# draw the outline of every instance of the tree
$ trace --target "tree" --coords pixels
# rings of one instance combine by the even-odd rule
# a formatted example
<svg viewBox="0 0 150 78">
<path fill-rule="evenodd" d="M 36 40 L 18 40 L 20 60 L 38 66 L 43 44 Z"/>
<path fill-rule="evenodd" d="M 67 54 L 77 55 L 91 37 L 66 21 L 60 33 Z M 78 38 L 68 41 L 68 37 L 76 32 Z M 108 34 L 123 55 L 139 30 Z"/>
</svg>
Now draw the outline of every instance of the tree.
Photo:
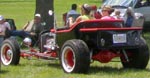
<svg viewBox="0 0 150 78">
<path fill-rule="evenodd" d="M 36 6 L 35 15 L 37 13 L 41 14 L 42 19 L 43 20 L 41 21 L 46 23 L 45 29 L 48 30 L 52 28 L 53 28 L 54 24 L 54 15 L 51 15 L 51 17 L 48 13 L 49 9 L 50 10 L 54 11 L 53 2 L 55 1 L 51 0 L 36 0 Z"/>
</svg>

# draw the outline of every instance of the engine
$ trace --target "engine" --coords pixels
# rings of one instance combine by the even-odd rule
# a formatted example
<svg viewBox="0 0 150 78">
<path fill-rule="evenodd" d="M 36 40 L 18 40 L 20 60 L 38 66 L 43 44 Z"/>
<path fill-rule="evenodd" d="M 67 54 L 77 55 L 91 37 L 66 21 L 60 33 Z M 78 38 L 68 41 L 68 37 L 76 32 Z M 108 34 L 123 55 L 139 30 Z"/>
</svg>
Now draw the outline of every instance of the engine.
<svg viewBox="0 0 150 78">
<path fill-rule="evenodd" d="M 52 51 L 53 49 L 53 51 L 57 49 L 59 47 L 56 45 L 55 38 L 55 34 L 51 33 L 46 33 L 41 35 L 40 44 L 40 51 L 43 52 L 48 51 Z"/>
</svg>

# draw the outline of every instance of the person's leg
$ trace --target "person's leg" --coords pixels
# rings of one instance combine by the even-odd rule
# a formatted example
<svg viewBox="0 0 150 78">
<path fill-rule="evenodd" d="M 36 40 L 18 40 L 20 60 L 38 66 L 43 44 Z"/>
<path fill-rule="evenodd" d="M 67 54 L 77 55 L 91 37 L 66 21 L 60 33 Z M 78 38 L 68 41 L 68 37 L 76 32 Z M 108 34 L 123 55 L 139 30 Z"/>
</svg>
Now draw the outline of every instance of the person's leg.
<svg viewBox="0 0 150 78">
<path fill-rule="evenodd" d="M 29 37 L 31 35 L 29 33 L 24 31 L 18 30 L 13 30 L 12 32 L 11 30 L 11 34 L 10 32 L 11 36 L 18 36 L 22 38 Z"/>
</svg>

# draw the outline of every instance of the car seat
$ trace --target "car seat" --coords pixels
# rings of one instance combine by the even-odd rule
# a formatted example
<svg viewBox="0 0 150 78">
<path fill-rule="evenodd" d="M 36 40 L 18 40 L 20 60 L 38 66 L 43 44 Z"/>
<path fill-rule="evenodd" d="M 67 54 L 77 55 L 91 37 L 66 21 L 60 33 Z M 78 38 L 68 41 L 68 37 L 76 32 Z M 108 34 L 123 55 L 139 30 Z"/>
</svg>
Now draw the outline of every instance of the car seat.
<svg viewBox="0 0 150 78">
<path fill-rule="evenodd" d="M 16 27 L 14 19 L 6 19 L 6 21 L 10 24 L 11 30 L 16 30 Z"/>
<path fill-rule="evenodd" d="M 11 31 L 12 30 L 16 30 L 17 29 L 15 23 L 14 19 L 6 19 L 4 20 L 10 24 Z M 10 30 L 8 29 L 6 29 L 4 39 L 7 38 L 8 38 L 12 35 L 10 35 Z"/>
</svg>

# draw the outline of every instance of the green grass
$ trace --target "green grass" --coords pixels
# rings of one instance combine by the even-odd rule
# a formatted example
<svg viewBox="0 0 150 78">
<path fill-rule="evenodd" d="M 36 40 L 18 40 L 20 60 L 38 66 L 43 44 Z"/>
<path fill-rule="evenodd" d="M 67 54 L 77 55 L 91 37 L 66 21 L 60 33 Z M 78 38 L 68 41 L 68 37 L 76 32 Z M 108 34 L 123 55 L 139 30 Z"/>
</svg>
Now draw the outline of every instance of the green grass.
<svg viewBox="0 0 150 78">
<path fill-rule="evenodd" d="M 150 62 L 147 67 L 147 68 L 143 70 L 133 69 L 123 69 L 121 63 L 119 62 L 112 62 L 104 64 L 104 63 L 95 62 L 91 64 L 90 69 L 88 74 L 68 74 L 64 73 L 58 61 L 53 61 L 37 60 L 33 60 L 21 59 L 20 62 L 21 63 L 17 66 L 1 66 L 0 77 L 1 78 L 146 78 L 150 77 Z M 35 9 L 35 0 L 0 0 L 0 14 L 5 16 L 7 18 L 11 18 L 15 19 L 16 24 L 18 29 L 21 29 L 22 27 L 25 23 L 33 18 L 33 16 Z M 92 5 L 96 4 L 98 7 L 100 4 L 99 0 L 55 0 L 55 11 L 58 23 L 62 23 L 61 18 L 62 20 L 62 15 L 63 13 L 68 11 L 69 10 L 72 3 L 76 3 L 80 5 L 84 3 L 87 3 Z M 144 35 L 147 42 L 150 48 L 150 33 L 145 33 Z M 78 11 L 79 13 L 79 9 L 78 7 Z"/>
<path fill-rule="evenodd" d="M 25 25 L 28 21 L 33 19 L 33 15 L 35 10 L 34 11 L 35 5 L 34 7 L 35 3 L 35 0 L 0 0 L 0 15 L 2 15 L 6 18 L 13 18 L 15 21 L 17 28 L 20 29 L 24 26 L 22 25 Z"/>
<path fill-rule="evenodd" d="M 2 66 L 0 74 L 1 74 L 1 78 L 33 78 L 146 78 L 150 76 L 150 73 L 149 66 L 145 69 L 144 70 L 132 69 L 123 69 L 121 63 L 119 62 L 112 62 L 105 64 L 97 62 L 92 63 L 88 74 L 68 74 L 64 73 L 58 61 L 53 61 L 35 60 L 31 60 L 21 59 L 20 65 L 16 66 Z"/>
<path fill-rule="evenodd" d="M 35 0 L 0 0 L 0 15 L 4 15 L 5 18 L 12 18 L 16 21 L 16 25 L 18 29 L 22 29 L 23 26 L 29 21 L 33 19 L 35 11 Z M 78 11 L 80 14 L 79 8 L 80 10 L 79 6 L 85 3 L 87 3 L 93 5 L 97 5 L 99 8 L 100 4 L 100 1 L 98 0 L 54 0 L 54 3 L 55 7 L 54 5 L 55 10 L 55 14 L 58 25 L 63 25 L 62 20 L 62 14 L 68 11 L 69 9 L 70 11 L 71 5 L 71 4 L 75 3 L 78 4 Z"/>
</svg>

